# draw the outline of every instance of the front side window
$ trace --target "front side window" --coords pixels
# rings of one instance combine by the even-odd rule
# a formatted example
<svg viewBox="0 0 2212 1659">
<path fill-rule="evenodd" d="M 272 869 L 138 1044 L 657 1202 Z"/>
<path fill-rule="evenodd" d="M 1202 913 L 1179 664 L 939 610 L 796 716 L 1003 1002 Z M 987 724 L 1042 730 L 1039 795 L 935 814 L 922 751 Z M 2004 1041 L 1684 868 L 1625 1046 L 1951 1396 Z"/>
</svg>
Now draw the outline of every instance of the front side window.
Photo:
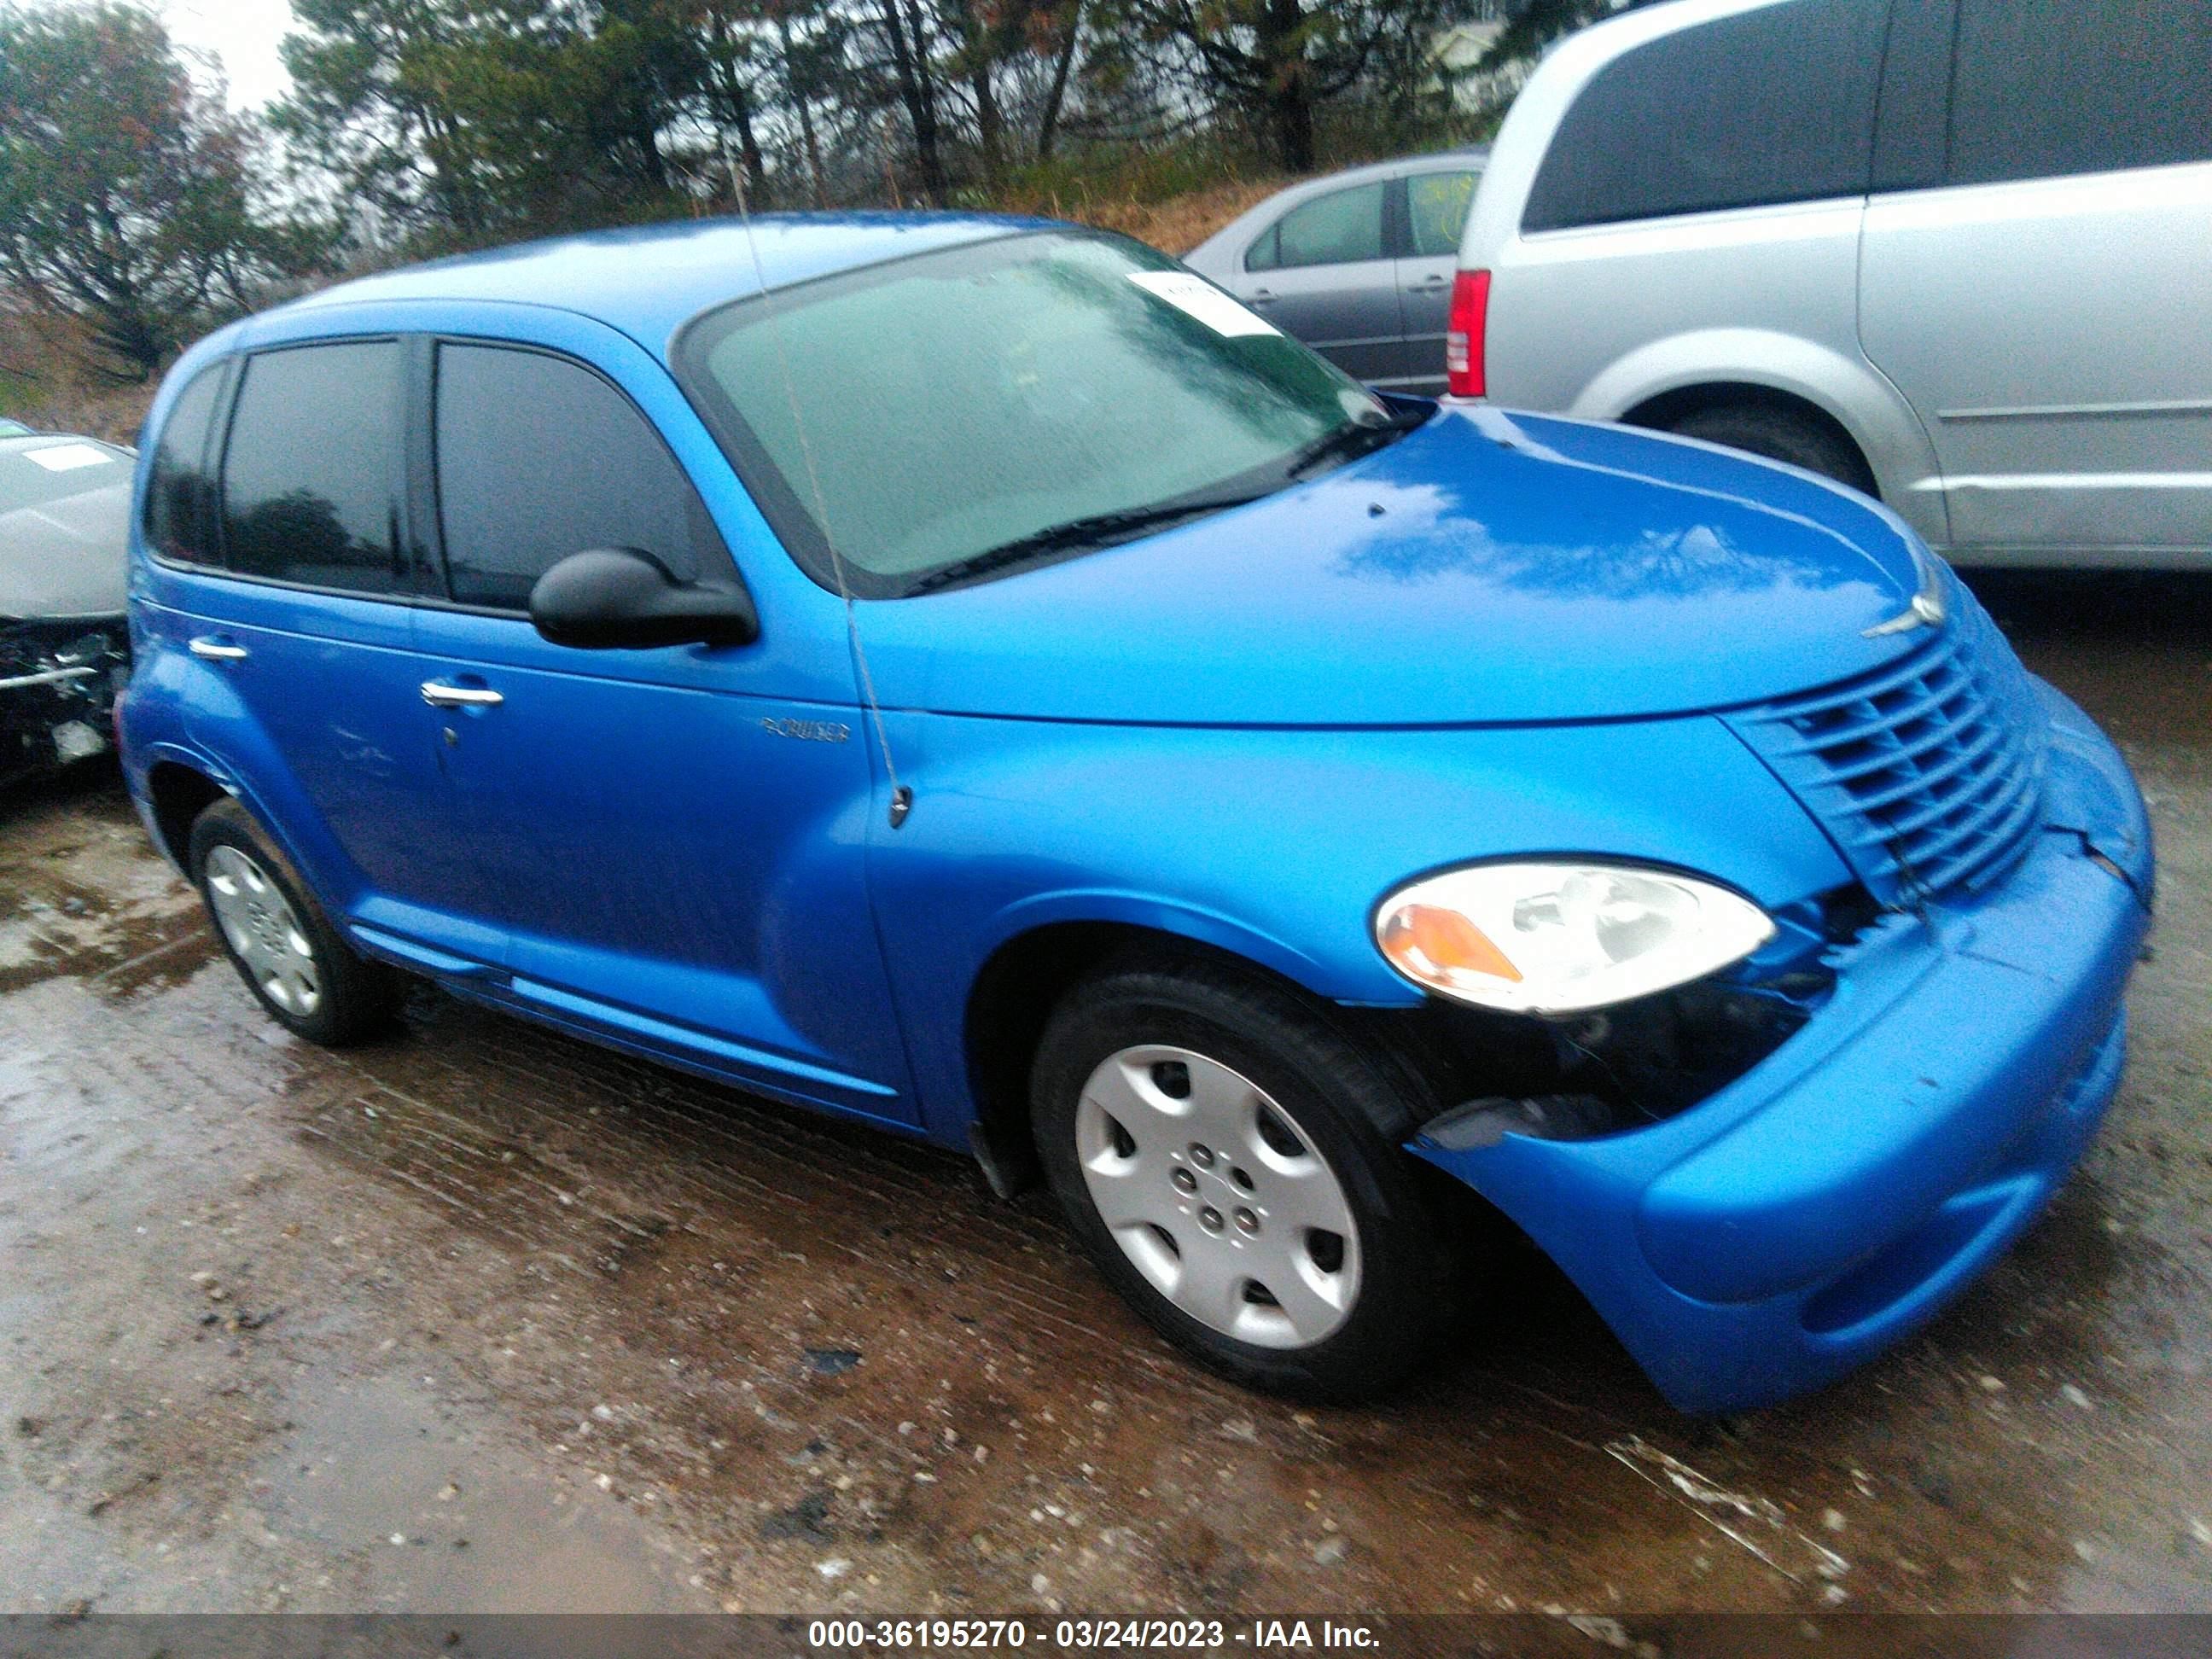
<svg viewBox="0 0 2212 1659">
<path fill-rule="evenodd" d="M 225 562 L 234 573 L 345 592 L 377 594 L 403 592 L 411 584 L 395 526 L 401 471 L 401 349 L 395 341 L 374 341 L 289 347 L 256 355 L 246 361 L 223 462 L 222 492 Z"/>
<path fill-rule="evenodd" d="M 828 550 L 833 543 L 860 594 L 898 596 L 1074 551 L 1276 489 L 1402 429 L 1375 396 L 1167 257 L 1120 238 L 1048 231 L 898 261 L 722 307 L 688 328 L 677 353 L 684 380 L 787 546 L 823 586 L 836 585 Z"/>
<path fill-rule="evenodd" d="M 537 578 L 568 555 L 592 549 L 620 548 L 649 554 L 681 580 L 701 575 L 703 553 L 721 549 L 697 495 L 658 435 L 626 397 L 593 371 L 568 360 L 528 349 L 447 343 L 437 349 L 435 410 L 437 495 L 451 595 L 462 605 L 523 611 Z"/>
<path fill-rule="evenodd" d="M 1468 170 L 1419 174 L 1407 179 L 1407 209 L 1413 255 L 1420 258 L 1448 257 L 1456 253 L 1480 175 Z"/>
<path fill-rule="evenodd" d="M 1246 258 L 1248 270 L 1291 268 L 1372 260 L 1384 257 L 1385 184 L 1376 182 L 1319 196 L 1292 209 L 1253 246 Z"/>
<path fill-rule="evenodd" d="M 1595 76 L 1559 122 L 1524 208 L 1522 228 L 1532 232 L 1672 215 L 1863 194 L 1869 189 L 1875 109 L 1887 8 L 1874 0 L 1798 0 L 1722 19 L 1660 37 L 1615 59 Z"/>
<path fill-rule="evenodd" d="M 2212 0 L 1960 0 L 1948 176 L 1953 184 L 1974 184 L 2212 160 Z"/>
<path fill-rule="evenodd" d="M 150 465 L 145 502 L 145 533 L 152 547 L 166 558 L 184 562 L 213 562 L 213 483 L 207 466 L 208 440 L 222 381 L 221 364 L 202 369 L 178 396 L 165 422 Z"/>
</svg>

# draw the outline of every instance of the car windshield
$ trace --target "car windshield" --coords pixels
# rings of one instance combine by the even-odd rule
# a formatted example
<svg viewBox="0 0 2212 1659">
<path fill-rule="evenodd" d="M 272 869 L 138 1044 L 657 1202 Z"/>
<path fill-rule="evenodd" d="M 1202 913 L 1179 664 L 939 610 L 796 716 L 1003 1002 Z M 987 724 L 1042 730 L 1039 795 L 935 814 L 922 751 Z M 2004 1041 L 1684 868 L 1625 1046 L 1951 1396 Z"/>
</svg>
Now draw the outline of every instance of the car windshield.
<svg viewBox="0 0 2212 1659">
<path fill-rule="evenodd" d="M 30 442 L 15 442 L 0 448 L 0 514 L 12 513 L 128 482 L 131 473 L 130 459 L 106 446 L 88 439 L 61 438 Z"/>
<path fill-rule="evenodd" d="M 900 260 L 737 302 L 710 313 L 688 331 L 678 354 L 683 374 L 781 538 L 818 581 L 837 586 L 827 550 L 833 540 L 850 588 L 863 597 L 896 597 L 979 579 L 1113 542 L 1258 496 L 1388 440 L 1412 421 L 1165 256 L 1120 237 L 1044 231 Z"/>
</svg>

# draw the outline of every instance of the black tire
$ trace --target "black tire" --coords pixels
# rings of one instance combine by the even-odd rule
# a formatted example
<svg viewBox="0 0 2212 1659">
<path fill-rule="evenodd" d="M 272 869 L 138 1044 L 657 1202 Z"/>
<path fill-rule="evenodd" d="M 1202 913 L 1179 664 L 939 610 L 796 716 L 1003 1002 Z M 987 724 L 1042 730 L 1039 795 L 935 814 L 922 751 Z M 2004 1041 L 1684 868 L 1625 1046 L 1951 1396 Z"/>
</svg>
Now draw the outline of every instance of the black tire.
<svg viewBox="0 0 2212 1659">
<path fill-rule="evenodd" d="M 1679 434 L 1719 444 L 1804 468 L 1871 495 L 1878 494 L 1875 480 L 1855 446 L 1844 434 L 1807 416 L 1785 409 L 1755 404 L 1725 404 L 1696 410 L 1673 422 L 1668 429 Z"/>
<path fill-rule="evenodd" d="M 1196 957 L 1115 964 L 1069 992 L 1048 1022 L 1032 1067 L 1032 1119 L 1042 1167 L 1073 1232 L 1102 1273 L 1149 1323 L 1210 1368 L 1241 1384 L 1299 1398 L 1347 1404 L 1374 1397 L 1401 1381 L 1429 1354 L 1461 1307 L 1463 1256 L 1433 1181 L 1444 1179 L 1401 1150 L 1401 1140 L 1430 1109 L 1413 1080 L 1333 1019 L 1325 1006 L 1273 981 Z M 1095 1069 L 1125 1049 L 1154 1044 L 1188 1050 L 1229 1068 L 1270 1096 L 1334 1175 L 1358 1231 L 1358 1285 L 1339 1328 L 1310 1346 L 1288 1348 L 1253 1344 L 1191 1316 L 1142 1273 L 1103 1218 L 1087 1184 L 1078 1138 L 1081 1096 Z"/>
<path fill-rule="evenodd" d="M 392 969 L 359 956 L 340 938 L 289 862 L 237 800 L 226 797 L 210 805 L 193 823 L 189 842 L 189 867 L 222 949 L 263 1007 L 289 1030 L 321 1046 L 344 1047 L 364 1042 L 388 1027 L 397 1012 L 402 989 L 400 977 Z M 296 920 L 318 985 L 313 1006 L 286 1006 L 270 994 L 225 927 L 210 881 L 210 861 L 219 848 L 229 848 L 249 861 L 254 872 L 276 890 Z"/>
</svg>

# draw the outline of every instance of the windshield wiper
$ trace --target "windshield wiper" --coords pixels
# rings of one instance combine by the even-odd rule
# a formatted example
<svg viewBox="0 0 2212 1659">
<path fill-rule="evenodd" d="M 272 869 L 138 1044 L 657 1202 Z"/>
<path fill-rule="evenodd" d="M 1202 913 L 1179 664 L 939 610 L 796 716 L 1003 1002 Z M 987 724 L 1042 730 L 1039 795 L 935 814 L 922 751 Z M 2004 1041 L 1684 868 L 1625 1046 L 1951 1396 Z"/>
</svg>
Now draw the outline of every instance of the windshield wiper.
<svg viewBox="0 0 2212 1659">
<path fill-rule="evenodd" d="M 1355 420 L 1336 428 L 1304 447 L 1293 455 L 1285 469 L 1285 476 L 1294 480 L 1326 459 L 1352 459 L 1388 444 L 1423 424 L 1435 410 L 1431 407 L 1392 411 L 1387 419 L 1371 422 Z"/>
<path fill-rule="evenodd" d="M 1075 519 L 1014 539 L 927 574 L 906 588 L 908 597 L 967 580 L 1043 554 L 1102 545 L 1185 519 L 1249 503 L 1268 492 L 1262 491 L 1164 503 L 1141 508 L 1121 510 Z"/>
</svg>

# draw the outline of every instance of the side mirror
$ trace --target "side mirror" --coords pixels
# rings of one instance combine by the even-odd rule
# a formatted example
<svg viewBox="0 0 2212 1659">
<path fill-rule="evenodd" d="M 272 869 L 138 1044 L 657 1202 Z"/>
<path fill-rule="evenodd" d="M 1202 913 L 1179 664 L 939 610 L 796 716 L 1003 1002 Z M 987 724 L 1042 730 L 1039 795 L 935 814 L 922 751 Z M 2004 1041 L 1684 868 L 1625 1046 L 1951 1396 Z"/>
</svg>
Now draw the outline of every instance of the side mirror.
<svg viewBox="0 0 2212 1659">
<path fill-rule="evenodd" d="M 759 624 L 756 608 L 743 587 L 714 587 L 682 584 L 653 556 L 629 549 L 594 549 L 570 555 L 544 572 L 532 586 L 528 612 L 539 634 L 555 643 L 584 648 L 650 648 L 683 644 L 740 645 L 758 638 Z"/>
</svg>

